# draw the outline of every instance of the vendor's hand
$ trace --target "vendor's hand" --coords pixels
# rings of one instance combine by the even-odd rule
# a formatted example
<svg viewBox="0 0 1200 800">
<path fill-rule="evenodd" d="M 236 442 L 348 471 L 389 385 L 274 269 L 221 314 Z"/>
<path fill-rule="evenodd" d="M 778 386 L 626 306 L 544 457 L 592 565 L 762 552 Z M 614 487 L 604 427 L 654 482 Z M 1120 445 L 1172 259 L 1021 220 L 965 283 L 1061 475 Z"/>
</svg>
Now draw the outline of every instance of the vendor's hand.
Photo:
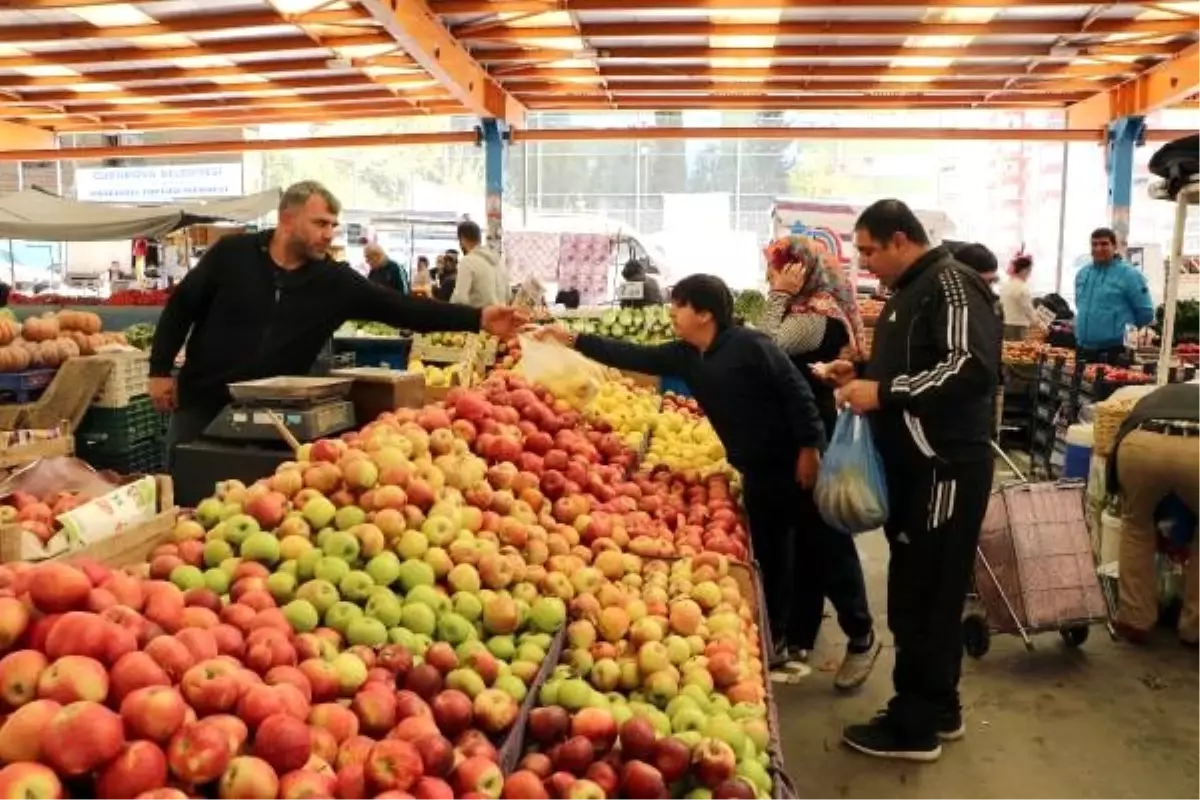
<svg viewBox="0 0 1200 800">
<path fill-rule="evenodd" d="M 854 364 L 850 360 L 839 359 L 824 365 L 824 369 L 818 374 L 819 378 L 827 384 L 837 387 L 842 387 L 856 378 L 857 372 Z"/>
<path fill-rule="evenodd" d="M 815 486 L 819 473 L 821 461 L 820 451 L 816 448 L 802 448 L 796 466 L 796 480 L 802 489 L 810 490 Z"/>
<path fill-rule="evenodd" d="M 482 310 L 481 325 L 483 330 L 500 338 L 508 338 L 529 322 L 529 315 L 527 311 L 509 306 L 492 305 L 486 307 Z"/>
<path fill-rule="evenodd" d="M 543 342 L 553 342 L 566 347 L 573 347 L 575 340 L 575 335 L 563 326 L 559 324 L 549 324 L 544 326 L 530 327 L 530 334 L 535 340 Z"/>
<path fill-rule="evenodd" d="M 781 269 L 773 271 L 769 278 L 769 283 L 771 290 L 792 295 L 799 293 L 805 282 L 807 274 L 807 270 L 799 264 L 793 264 Z"/>
<path fill-rule="evenodd" d="M 849 406 L 854 413 L 862 414 L 878 410 L 880 406 L 879 401 L 879 382 L 859 379 L 851 381 L 837 390 L 836 399 L 839 406 Z"/>
<path fill-rule="evenodd" d="M 148 384 L 148 391 L 153 407 L 161 413 L 168 413 L 174 411 L 177 407 L 176 380 L 171 377 L 150 377 Z"/>
</svg>

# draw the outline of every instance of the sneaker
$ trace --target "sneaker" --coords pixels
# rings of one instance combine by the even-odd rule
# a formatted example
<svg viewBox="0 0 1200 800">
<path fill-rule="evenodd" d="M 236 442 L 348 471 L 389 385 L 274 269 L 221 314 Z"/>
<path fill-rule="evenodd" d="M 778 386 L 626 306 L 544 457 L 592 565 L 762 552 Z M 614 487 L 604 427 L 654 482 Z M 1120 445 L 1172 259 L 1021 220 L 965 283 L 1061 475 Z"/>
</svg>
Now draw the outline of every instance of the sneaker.
<svg viewBox="0 0 1200 800">
<path fill-rule="evenodd" d="M 807 665 L 809 661 L 811 653 L 810 649 L 796 646 L 789 646 L 787 650 L 786 662 L 789 667 L 800 665 Z"/>
<path fill-rule="evenodd" d="M 788 650 L 785 639 L 778 639 L 772 642 L 772 651 L 768 661 L 768 666 L 769 670 L 778 670 L 784 668 L 788 660 Z"/>
<path fill-rule="evenodd" d="M 869 723 L 847 727 L 843 733 L 843 742 L 849 747 L 861 753 L 880 758 L 886 758 L 919 762 L 934 762 L 941 756 L 942 748 L 936 736 L 930 736 L 926 739 L 913 739 L 903 736 L 884 713 L 879 715 Z"/>
<path fill-rule="evenodd" d="M 848 645 L 846 654 L 839 668 L 834 680 L 834 684 L 837 689 L 845 691 L 860 687 L 869 677 L 881 650 L 881 643 L 878 636 L 872 632 L 870 642 L 866 648 L 861 650 L 853 649 Z"/>
<path fill-rule="evenodd" d="M 939 714 L 937 722 L 937 731 L 939 739 L 944 742 L 958 741 L 965 736 L 966 729 L 960 708 L 949 711 L 945 711 Z"/>
</svg>

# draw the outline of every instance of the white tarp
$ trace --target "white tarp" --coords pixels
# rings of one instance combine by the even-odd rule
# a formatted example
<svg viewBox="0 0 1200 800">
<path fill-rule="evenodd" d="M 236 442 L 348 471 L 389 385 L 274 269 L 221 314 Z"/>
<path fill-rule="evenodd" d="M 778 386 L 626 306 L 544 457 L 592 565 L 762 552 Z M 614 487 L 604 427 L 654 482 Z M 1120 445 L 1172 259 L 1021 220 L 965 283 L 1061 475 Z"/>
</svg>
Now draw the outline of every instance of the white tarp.
<svg viewBox="0 0 1200 800">
<path fill-rule="evenodd" d="M 281 193 L 277 188 L 248 196 L 222 199 L 207 202 L 195 201 L 149 206 L 132 206 L 97 202 L 68 200 L 36 189 L 0 196 L 0 239 L 16 239 L 30 241 L 106 241 L 159 237 L 175 229 L 193 224 L 218 221 L 251 222 L 264 216 L 277 207 Z"/>
</svg>

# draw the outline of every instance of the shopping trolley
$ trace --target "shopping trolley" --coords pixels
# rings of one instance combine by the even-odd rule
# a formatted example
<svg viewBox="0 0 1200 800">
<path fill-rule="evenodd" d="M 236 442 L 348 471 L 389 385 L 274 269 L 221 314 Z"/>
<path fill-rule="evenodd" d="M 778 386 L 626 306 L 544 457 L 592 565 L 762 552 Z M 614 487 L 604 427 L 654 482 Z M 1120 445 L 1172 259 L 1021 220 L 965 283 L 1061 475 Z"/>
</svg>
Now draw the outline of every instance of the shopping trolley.
<svg viewBox="0 0 1200 800">
<path fill-rule="evenodd" d="M 1085 644 L 1092 624 L 1104 623 L 1111 637 L 1117 638 L 1110 622 L 1114 606 L 1110 587 L 1101 583 L 1085 517 L 1085 484 L 1079 480 L 1028 484 L 1012 462 L 1008 463 L 1021 480 L 1000 487 L 992 494 L 977 546 L 972 595 L 968 597 L 962 620 L 964 652 L 977 659 L 988 653 L 992 633 L 1018 634 L 1028 650 L 1034 649 L 1032 635 L 1056 630 L 1066 645 L 1075 648 Z"/>
</svg>

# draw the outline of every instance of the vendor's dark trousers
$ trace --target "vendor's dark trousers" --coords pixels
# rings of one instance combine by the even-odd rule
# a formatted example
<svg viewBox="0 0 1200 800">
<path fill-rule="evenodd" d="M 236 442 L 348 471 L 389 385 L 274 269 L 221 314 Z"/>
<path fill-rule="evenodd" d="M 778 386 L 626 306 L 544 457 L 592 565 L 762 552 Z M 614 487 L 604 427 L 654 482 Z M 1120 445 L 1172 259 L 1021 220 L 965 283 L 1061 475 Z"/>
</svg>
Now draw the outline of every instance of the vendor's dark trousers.
<svg viewBox="0 0 1200 800">
<path fill-rule="evenodd" d="M 172 414 L 164 441 L 166 469 L 170 472 L 174 464 L 174 452 L 177 445 L 190 443 L 197 440 L 212 421 L 216 418 L 220 411 L 201 406 L 178 407 Z"/>
<path fill-rule="evenodd" d="M 1105 348 L 1077 348 L 1077 357 L 1086 363 L 1103 364 L 1120 367 L 1128 367 L 1132 362 L 1129 352 L 1123 345 Z"/>
<path fill-rule="evenodd" d="M 782 470 L 773 473 L 744 475 L 743 499 L 747 509 L 754 552 L 762 570 L 768 617 L 774 642 L 785 638 L 789 645 L 812 649 L 823 615 L 824 600 L 827 596 L 833 605 L 844 633 L 851 638 L 865 637 L 871 632 L 873 622 L 870 614 L 860 559 L 852 537 L 830 529 L 819 517 L 811 491 L 802 489 L 791 472 Z"/>
<path fill-rule="evenodd" d="M 939 715 L 960 710 L 958 690 L 962 656 L 962 612 L 971 582 L 977 544 L 992 486 L 993 463 L 989 460 L 962 464 L 938 463 L 936 469 L 897 471 L 889 469 L 889 497 L 891 517 L 885 529 L 891 550 L 888 580 L 888 618 L 896 649 L 893 677 L 895 695 L 889 705 L 889 714 L 905 733 L 926 738 L 936 732 Z"/>
</svg>

